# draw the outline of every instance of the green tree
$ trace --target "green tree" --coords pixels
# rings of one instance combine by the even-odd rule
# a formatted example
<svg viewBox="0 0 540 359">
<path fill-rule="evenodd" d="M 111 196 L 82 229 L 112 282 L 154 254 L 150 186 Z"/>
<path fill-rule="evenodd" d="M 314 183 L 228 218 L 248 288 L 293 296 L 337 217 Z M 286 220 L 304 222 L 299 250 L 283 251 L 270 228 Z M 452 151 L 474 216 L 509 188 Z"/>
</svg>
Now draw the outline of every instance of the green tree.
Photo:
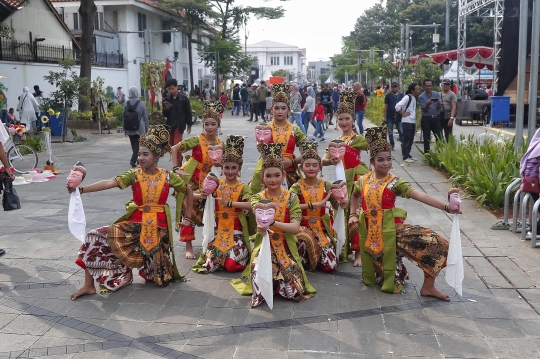
<svg viewBox="0 0 540 359">
<path fill-rule="evenodd" d="M 359 54 L 355 52 L 356 46 L 355 42 L 349 38 L 345 38 L 344 43 L 341 54 L 335 55 L 332 59 L 332 72 L 334 76 L 338 82 L 345 82 L 345 73 L 352 75 L 356 74 L 359 70 L 358 62 L 358 58 Z"/>
<path fill-rule="evenodd" d="M 439 65 L 433 63 L 433 60 L 430 58 L 423 58 L 414 63 L 407 63 L 404 67 L 404 84 L 409 84 L 413 82 L 420 84 L 422 83 L 424 79 L 428 79 L 437 80 L 443 73 Z"/>
<path fill-rule="evenodd" d="M 272 71 L 272 76 L 278 76 L 283 77 L 287 76 L 288 72 L 286 71 L 288 70 L 280 69 L 278 70 L 277 70 L 273 72 Z"/>
<path fill-rule="evenodd" d="M 97 8 L 93 0 L 81 0 L 78 11 L 81 23 L 81 38 L 79 43 L 81 50 L 81 60 L 79 77 L 88 79 L 82 92 L 84 95 L 79 102 L 79 111 L 85 111 L 90 110 L 90 104 L 88 100 L 90 91 L 90 84 L 94 43 L 94 18 L 97 11 Z"/>
<path fill-rule="evenodd" d="M 324 84 L 327 80 L 329 77 L 328 73 L 322 73 L 324 74 L 320 74 L 318 78 L 320 82 Z"/>
<path fill-rule="evenodd" d="M 255 60 L 255 58 L 244 53 L 241 46 L 238 41 L 232 41 L 227 39 L 223 39 L 219 37 L 213 37 L 209 44 L 203 44 L 204 51 L 199 54 L 201 61 L 204 61 L 205 66 L 212 68 L 212 71 L 215 72 L 217 68 L 222 75 L 230 75 L 234 77 L 241 75 L 244 71 L 248 69 Z M 216 61 L 216 53 L 218 53 L 219 61 Z"/>
</svg>

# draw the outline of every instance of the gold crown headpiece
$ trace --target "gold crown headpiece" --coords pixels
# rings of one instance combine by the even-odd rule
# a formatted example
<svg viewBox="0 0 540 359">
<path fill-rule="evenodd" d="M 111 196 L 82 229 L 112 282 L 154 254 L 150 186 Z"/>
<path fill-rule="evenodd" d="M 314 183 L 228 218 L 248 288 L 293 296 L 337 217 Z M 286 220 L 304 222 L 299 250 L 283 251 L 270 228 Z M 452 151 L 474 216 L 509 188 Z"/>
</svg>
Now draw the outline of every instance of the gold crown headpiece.
<svg viewBox="0 0 540 359">
<path fill-rule="evenodd" d="M 290 98 L 291 86 L 287 84 L 273 84 L 271 88 L 272 96 L 272 105 L 279 102 L 286 103 L 288 107 L 289 105 L 290 107 Z"/>
<path fill-rule="evenodd" d="M 222 103 L 219 101 L 209 101 L 205 100 L 204 102 L 203 100 L 203 115 L 202 113 L 203 121 L 207 118 L 211 118 L 215 119 L 218 123 L 220 126 L 221 122 L 220 115 L 224 112 L 224 108 Z"/>
<path fill-rule="evenodd" d="M 260 150 L 263 162 L 262 169 L 262 173 L 268 168 L 274 167 L 284 170 L 282 152 L 283 144 L 279 143 L 274 143 L 268 144 L 263 142 L 260 146 Z"/>
<path fill-rule="evenodd" d="M 349 114 L 354 118 L 355 113 L 355 109 L 356 93 L 352 91 L 343 91 L 339 93 L 339 104 L 338 108 L 336 112 L 337 116 L 338 116 L 343 113 L 347 113 Z"/>
<path fill-rule="evenodd" d="M 320 166 L 321 164 L 321 158 L 318 152 L 318 142 L 304 141 L 299 144 L 299 149 L 301 153 L 302 158 L 302 162 L 303 161 L 307 159 L 314 159 L 318 161 Z"/>
<path fill-rule="evenodd" d="M 140 137 L 139 142 L 140 146 L 147 147 L 155 156 L 162 157 L 172 149 L 169 143 L 170 133 L 169 126 L 165 125 L 153 125 L 155 126 L 150 126 L 146 134 Z"/>
<path fill-rule="evenodd" d="M 236 163 L 242 166 L 243 162 L 243 156 L 244 144 L 245 136 L 229 135 L 227 138 L 225 147 L 223 155 L 221 158 L 221 164 L 223 165 L 224 163 L 231 162 Z"/>
<path fill-rule="evenodd" d="M 368 145 L 368 150 L 370 154 L 370 159 L 376 156 L 380 152 L 391 152 L 392 147 L 391 146 L 387 139 L 388 127 L 384 126 L 385 127 L 374 127 L 366 129 L 365 133 L 365 137 Z"/>
</svg>

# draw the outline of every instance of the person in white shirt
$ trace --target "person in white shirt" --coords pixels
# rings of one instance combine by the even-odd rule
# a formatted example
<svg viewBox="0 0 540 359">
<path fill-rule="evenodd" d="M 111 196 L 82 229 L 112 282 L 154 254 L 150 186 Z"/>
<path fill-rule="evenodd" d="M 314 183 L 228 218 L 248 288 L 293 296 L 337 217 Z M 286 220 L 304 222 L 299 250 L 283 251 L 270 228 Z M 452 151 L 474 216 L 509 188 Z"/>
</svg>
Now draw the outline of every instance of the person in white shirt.
<svg viewBox="0 0 540 359">
<path fill-rule="evenodd" d="M 34 130 L 34 134 L 37 134 L 36 121 L 37 121 L 36 112 L 39 112 L 39 105 L 34 96 L 30 93 L 28 87 L 23 87 L 23 93 L 20 97 L 19 104 L 17 108 L 20 113 L 20 122 L 26 126 L 27 131 Z"/>
<path fill-rule="evenodd" d="M 406 94 L 400 102 L 398 102 L 395 108 L 397 113 L 399 113 L 402 117 L 403 140 L 402 145 L 402 154 L 404 162 L 413 163 L 415 160 L 410 154 L 414 138 L 416 121 L 416 110 L 417 102 L 416 98 L 420 93 L 420 86 L 416 83 L 411 83 L 408 87 Z"/>
</svg>

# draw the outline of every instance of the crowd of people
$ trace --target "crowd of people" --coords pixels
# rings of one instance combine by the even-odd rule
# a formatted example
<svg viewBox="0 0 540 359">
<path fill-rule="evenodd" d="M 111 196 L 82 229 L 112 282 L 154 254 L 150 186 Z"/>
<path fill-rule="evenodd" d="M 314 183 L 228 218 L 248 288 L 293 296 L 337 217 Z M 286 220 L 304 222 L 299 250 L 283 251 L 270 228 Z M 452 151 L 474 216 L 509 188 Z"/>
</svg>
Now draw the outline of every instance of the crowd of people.
<svg viewBox="0 0 540 359">
<path fill-rule="evenodd" d="M 124 189 L 131 187 L 133 194 L 125 215 L 111 225 L 90 231 L 79 251 L 77 262 L 85 271 L 85 283 L 71 298 L 96 293 L 96 281 L 101 292 L 113 292 L 133 282 L 132 268 L 137 268 L 144 279 L 162 287 L 184 278 L 178 274 L 172 241 L 177 239 L 186 244 L 186 260 L 197 260 L 192 268 L 195 273 L 209 273 L 217 271 L 242 272 L 240 278 L 230 282 L 241 295 L 251 295 L 251 306 L 257 306 L 269 299 L 266 287 L 261 285 L 260 276 L 268 275 L 271 280 L 270 293 L 296 301 L 308 300 L 316 291 L 306 278 L 306 271 L 333 272 L 339 264 L 354 258 L 353 266 L 362 266 L 365 285 L 381 285 L 383 292 L 398 293 L 408 275 L 402 260 L 404 256 L 424 271 L 426 277 L 420 294 L 450 300 L 434 286 L 435 277 L 446 264 L 448 242 L 429 229 L 403 223 L 407 212 L 394 206 L 396 197 L 412 198 L 438 209 L 453 212 L 443 203 L 412 188 L 411 184 L 391 174 L 392 146 L 387 139 L 388 127 L 377 127 L 364 130 L 358 122 L 358 111 L 366 100 L 360 84 L 351 91 L 342 88 L 334 98 L 335 89 L 301 88 L 296 85 L 274 84 L 269 88 L 263 82 L 259 87 L 238 86 L 240 103 L 233 111 L 247 115 L 243 103 L 250 102 L 250 115 L 261 116 L 263 121 L 255 127 L 259 157 L 249 184 L 238 179 L 243 166 L 244 137 L 231 135 L 224 142 L 218 137 L 225 107 L 220 100 L 203 102 L 203 133 L 188 139 L 182 139 L 183 131 L 191 132 L 191 110 L 188 97 L 179 90 L 175 79 L 165 83 L 169 93 L 164 102 L 165 125 L 148 126 L 147 122 L 141 123 L 136 131 L 128 135 L 134 148 L 132 162 L 134 168 L 112 179 L 77 187 L 81 194 L 116 188 Z M 318 109 L 327 105 L 334 109 L 336 124 L 343 133 L 330 143 L 324 157 L 319 155 L 318 142 L 308 140 L 301 113 L 312 113 L 308 118 L 318 118 Z M 318 177 L 324 166 L 331 166 L 342 172 L 343 181 L 330 183 Z M 192 244 L 197 226 L 203 226 L 203 250 L 196 254 Z M 168 153 L 172 154 L 173 170 L 159 168 L 159 159 Z M 173 223 L 167 201 L 172 191 L 176 202 L 175 218 Z M 136 88 L 129 90 L 129 106 L 139 109 Z M 218 177 L 211 168 L 221 168 L 223 178 Z M 189 152 L 189 159 L 183 162 L 183 154 Z M 173 227 L 180 233 L 175 238 Z M 355 122 L 361 130 L 355 132 Z M 68 186 L 69 193 L 77 190 Z"/>
</svg>

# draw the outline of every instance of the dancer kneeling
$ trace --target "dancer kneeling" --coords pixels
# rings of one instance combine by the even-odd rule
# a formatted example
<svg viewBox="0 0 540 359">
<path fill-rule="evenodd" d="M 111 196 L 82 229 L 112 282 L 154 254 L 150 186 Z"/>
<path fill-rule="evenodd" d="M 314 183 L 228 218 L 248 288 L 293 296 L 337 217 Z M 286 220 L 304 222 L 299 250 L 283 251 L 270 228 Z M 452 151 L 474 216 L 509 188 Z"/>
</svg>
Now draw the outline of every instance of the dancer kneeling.
<svg viewBox="0 0 540 359">
<path fill-rule="evenodd" d="M 401 259 L 405 257 L 424 271 L 424 281 L 420 294 L 424 296 L 431 296 L 448 301 L 449 297 L 435 288 L 435 278 L 446 265 L 449 242 L 430 229 L 404 223 L 407 214 L 405 210 L 395 207 L 396 196 L 414 199 L 438 209 L 449 211 L 448 206 L 427 194 L 417 191 L 408 183 L 390 173 L 392 166 L 391 146 L 387 141 L 387 127 L 368 128 L 365 135 L 370 155 L 370 162 L 374 168 L 373 172 L 363 175 L 355 184 L 351 201 L 351 212 L 349 225 L 358 222 L 359 226 L 363 280 L 365 285 L 381 285 L 384 292 L 395 293 L 401 292 L 405 279 L 408 279 L 408 273 Z M 459 209 L 449 213 L 462 213 Z M 357 213 L 359 201 L 362 206 Z"/>
<path fill-rule="evenodd" d="M 308 282 L 298 254 L 296 234 L 300 231 L 300 223 L 302 219 L 302 213 L 297 195 L 281 188 L 284 172 L 281 144 L 260 144 L 263 160 L 261 176 L 266 189 L 252 197 L 251 204 L 257 220 L 257 234 L 251 237 L 255 242 L 249 267 L 242 273 L 242 277 L 247 279 L 247 284 L 240 279 L 230 281 L 241 295 L 252 295 L 251 307 L 257 306 L 264 302 L 269 297 L 265 298 L 256 282 L 257 274 L 257 264 L 263 243 L 263 238 L 268 232 L 270 241 L 270 246 L 271 267 L 264 270 L 271 271 L 271 275 L 264 273 L 265 278 L 271 277 L 271 296 L 274 292 L 285 298 L 299 302 L 311 297 L 316 291 Z M 271 212 L 273 220 L 269 221 L 266 215 Z"/>
<path fill-rule="evenodd" d="M 85 270 L 85 282 L 83 287 L 70 296 L 72 300 L 84 295 L 96 293 L 94 279 L 98 282 L 101 293 L 113 292 L 130 284 L 133 280 L 132 268 L 138 268 L 140 276 L 149 281 L 153 281 L 160 287 L 168 286 L 172 281 L 181 279 L 176 266 L 172 242 L 172 231 L 169 207 L 166 202 L 171 188 L 180 193 L 186 194 L 187 201 L 186 213 L 191 213 L 192 193 L 183 180 L 174 173 L 157 167 L 158 161 L 164 154 L 170 151 L 169 140 L 169 131 L 165 125 L 150 126 L 146 135 L 139 139 L 140 146 L 138 156 L 139 167 L 133 169 L 110 180 L 105 180 L 83 187 L 78 187 L 81 193 L 97 192 L 117 187 L 124 189 L 131 186 L 134 198 L 126 205 L 127 213 L 111 225 L 95 229 L 89 232 L 79 251 L 76 263 Z M 180 224 L 182 201 L 178 195 L 176 206 L 176 227 L 190 225 L 191 218 L 185 218 Z M 68 187 L 68 192 L 72 192 L 76 189 Z"/>
<path fill-rule="evenodd" d="M 335 210 L 340 205 L 344 208 L 349 207 L 347 202 L 340 204 L 334 198 L 331 193 L 331 184 L 317 177 L 318 173 L 322 170 L 321 159 L 318 153 L 316 142 L 302 142 L 300 146 L 302 161 L 300 168 L 306 177 L 291 186 L 290 191 L 298 195 L 303 216 L 300 231 L 297 235 L 298 241 L 298 251 L 303 263 L 311 272 L 317 267 L 326 272 L 330 272 L 336 269 L 338 262 L 336 254 L 336 245 L 327 210 L 326 203 L 329 198 Z"/>
<path fill-rule="evenodd" d="M 215 217 L 216 227 L 214 240 L 209 243 L 206 251 L 202 253 L 198 261 L 192 268 L 193 272 L 208 273 L 223 269 L 229 272 L 243 271 L 249 258 L 250 248 L 247 219 L 243 210 L 251 210 L 251 189 L 238 179 L 243 161 L 244 137 L 231 135 L 227 139 L 225 150 L 221 160 L 221 164 L 225 179 L 220 180 L 216 193 L 215 204 Z M 195 200 L 199 196 L 206 198 L 204 194 L 194 194 Z"/>
</svg>

